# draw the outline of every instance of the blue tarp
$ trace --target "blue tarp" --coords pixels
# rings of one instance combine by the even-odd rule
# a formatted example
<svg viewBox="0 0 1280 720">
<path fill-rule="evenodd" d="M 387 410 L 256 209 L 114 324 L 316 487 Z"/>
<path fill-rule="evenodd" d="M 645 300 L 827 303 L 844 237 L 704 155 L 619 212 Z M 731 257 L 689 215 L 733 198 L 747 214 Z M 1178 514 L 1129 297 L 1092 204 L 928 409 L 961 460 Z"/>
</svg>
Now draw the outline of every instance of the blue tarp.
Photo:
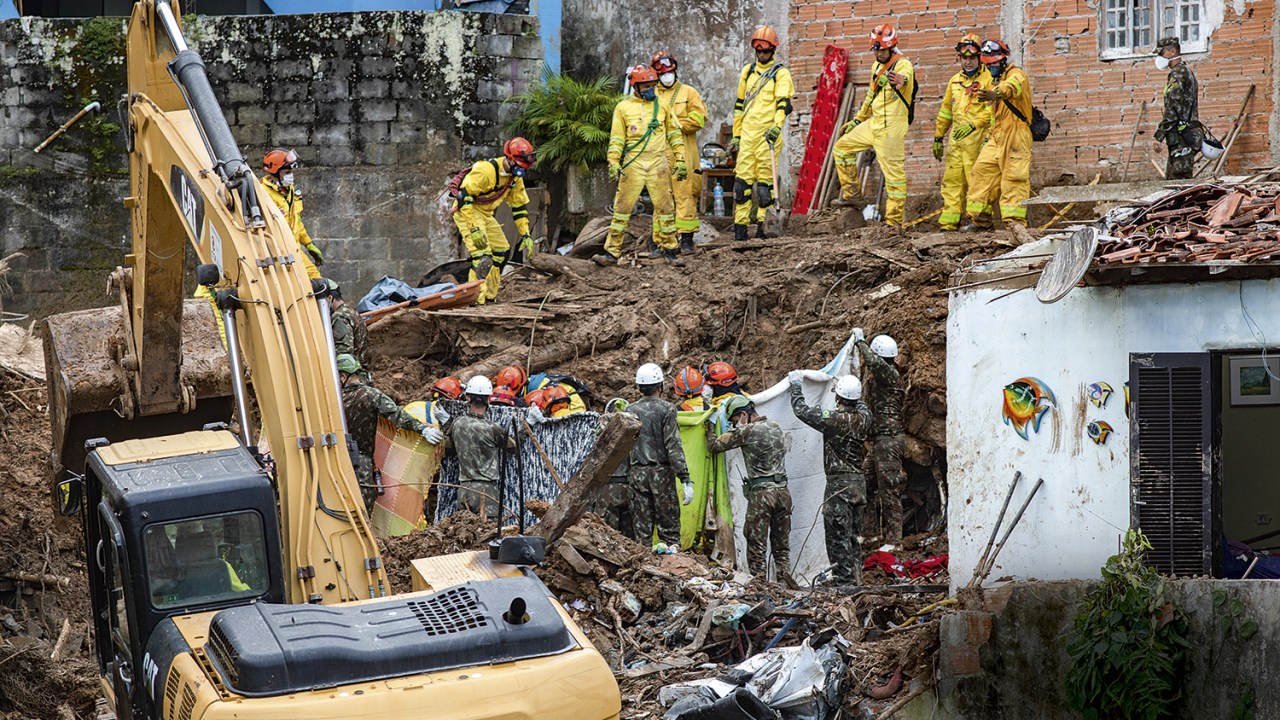
<svg viewBox="0 0 1280 720">
<path fill-rule="evenodd" d="M 452 283 L 441 283 L 419 288 L 415 288 L 401 280 L 396 279 L 389 276 L 383 276 L 356 305 L 357 312 L 362 313 L 434 294 L 454 287 Z"/>
</svg>

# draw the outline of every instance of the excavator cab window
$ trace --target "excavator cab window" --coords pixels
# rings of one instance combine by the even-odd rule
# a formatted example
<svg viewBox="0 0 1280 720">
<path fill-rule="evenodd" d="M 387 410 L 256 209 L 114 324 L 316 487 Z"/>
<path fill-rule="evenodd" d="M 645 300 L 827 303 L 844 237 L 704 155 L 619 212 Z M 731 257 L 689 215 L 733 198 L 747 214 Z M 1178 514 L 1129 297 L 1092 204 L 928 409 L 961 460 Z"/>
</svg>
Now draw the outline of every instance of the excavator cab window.
<svg viewBox="0 0 1280 720">
<path fill-rule="evenodd" d="M 144 531 L 148 580 L 152 605 L 159 610 L 252 597 L 266 592 L 269 583 L 262 520 L 257 512 L 245 511 L 223 515 L 148 525 Z"/>
</svg>

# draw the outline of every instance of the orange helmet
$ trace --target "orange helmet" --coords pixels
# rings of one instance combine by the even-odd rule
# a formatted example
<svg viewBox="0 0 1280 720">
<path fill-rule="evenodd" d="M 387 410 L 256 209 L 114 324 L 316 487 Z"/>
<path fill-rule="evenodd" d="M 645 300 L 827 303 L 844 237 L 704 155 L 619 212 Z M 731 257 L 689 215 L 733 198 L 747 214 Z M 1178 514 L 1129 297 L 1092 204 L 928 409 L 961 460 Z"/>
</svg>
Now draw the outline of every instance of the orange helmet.
<svg viewBox="0 0 1280 720">
<path fill-rule="evenodd" d="M 955 47 L 956 52 L 960 55 L 965 56 L 973 56 L 978 55 L 981 51 L 981 38 L 977 35 L 973 33 L 966 33 Z"/>
<path fill-rule="evenodd" d="M 516 394 L 509 386 L 503 385 L 496 385 L 490 398 L 490 404 L 495 405 L 514 406 L 516 402 Z"/>
<path fill-rule="evenodd" d="M 266 153 L 263 159 L 263 170 L 273 175 L 278 175 L 281 171 L 298 167 L 299 161 L 298 157 L 295 151 L 281 148 L 275 148 Z"/>
<path fill-rule="evenodd" d="M 505 385 L 510 389 L 518 393 L 523 392 L 528 380 L 528 375 L 524 368 L 520 366 L 508 366 L 499 371 L 494 378 L 494 385 Z"/>
<path fill-rule="evenodd" d="M 690 366 L 687 366 L 677 374 L 674 384 L 675 391 L 678 395 L 686 397 L 693 396 L 701 393 L 705 385 L 704 379 L 701 373 L 696 369 Z"/>
<path fill-rule="evenodd" d="M 669 72 L 677 70 L 677 62 L 675 57 L 668 52 L 664 51 L 660 51 L 655 53 L 649 66 L 657 73 Z"/>
<path fill-rule="evenodd" d="M 737 381 L 737 373 L 733 366 L 726 362 L 719 361 L 711 363 L 708 367 L 707 378 L 711 385 L 721 387 L 729 387 Z"/>
<path fill-rule="evenodd" d="M 506 158 L 519 167 L 529 169 L 536 161 L 536 150 L 531 142 L 521 137 L 514 137 L 504 143 L 503 153 Z"/>
<path fill-rule="evenodd" d="M 554 413 L 558 405 L 563 404 L 568 405 L 571 401 L 567 392 L 564 388 L 557 385 L 553 385 L 543 390 L 545 401 L 545 406 L 542 410 L 549 414 Z"/>
<path fill-rule="evenodd" d="M 1010 53 L 1008 46 L 1002 41 L 996 40 L 985 40 L 981 46 L 981 61 L 985 64 L 994 64 L 1006 59 Z"/>
<path fill-rule="evenodd" d="M 658 78 L 657 74 L 652 67 L 645 65 L 636 65 L 629 70 L 628 79 L 629 83 L 633 86 L 647 82 L 657 82 Z"/>
<path fill-rule="evenodd" d="M 756 50 L 776 49 L 779 44 L 779 39 L 777 34 L 774 29 L 767 25 L 763 25 L 756 28 L 751 37 L 751 46 Z"/>
<path fill-rule="evenodd" d="M 883 23 L 872 30 L 870 37 L 870 49 L 874 50 L 895 48 L 898 44 L 898 37 L 895 30 L 892 25 L 888 23 Z"/>
<path fill-rule="evenodd" d="M 462 399 L 464 392 L 462 384 L 456 377 L 448 376 L 437 381 L 432 385 L 431 390 L 433 394 L 438 394 L 451 399 Z"/>
<path fill-rule="evenodd" d="M 547 404 L 547 391 L 544 389 L 539 389 L 531 392 L 525 396 L 525 401 L 528 406 L 535 407 L 545 412 Z"/>
</svg>

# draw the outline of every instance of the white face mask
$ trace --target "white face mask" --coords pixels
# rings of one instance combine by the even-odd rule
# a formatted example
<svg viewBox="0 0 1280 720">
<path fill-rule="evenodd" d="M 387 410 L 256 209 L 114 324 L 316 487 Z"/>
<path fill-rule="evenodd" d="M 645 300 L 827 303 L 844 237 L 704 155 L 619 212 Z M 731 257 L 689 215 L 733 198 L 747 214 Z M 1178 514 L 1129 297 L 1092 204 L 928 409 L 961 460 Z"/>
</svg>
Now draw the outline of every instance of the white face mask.
<svg viewBox="0 0 1280 720">
<path fill-rule="evenodd" d="M 658 79 L 664 87 L 669 87 L 673 86 L 676 80 L 676 76 L 674 72 L 663 73 Z"/>
<path fill-rule="evenodd" d="M 294 173 L 283 173 L 280 178 L 282 186 L 292 186 L 294 182 Z"/>
<path fill-rule="evenodd" d="M 1155 64 L 1158 69 L 1162 71 L 1168 69 L 1170 63 L 1170 59 L 1163 56 L 1156 56 L 1154 60 Z"/>
</svg>

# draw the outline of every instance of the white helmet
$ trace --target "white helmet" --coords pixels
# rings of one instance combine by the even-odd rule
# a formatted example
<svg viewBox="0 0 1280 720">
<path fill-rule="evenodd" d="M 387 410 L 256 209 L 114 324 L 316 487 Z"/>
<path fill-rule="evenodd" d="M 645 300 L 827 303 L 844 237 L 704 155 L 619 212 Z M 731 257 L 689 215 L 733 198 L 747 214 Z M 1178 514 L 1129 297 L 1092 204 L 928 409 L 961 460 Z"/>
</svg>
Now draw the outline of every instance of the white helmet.
<svg viewBox="0 0 1280 720">
<path fill-rule="evenodd" d="M 652 363 L 647 363 L 640 366 L 636 372 L 635 381 L 637 385 L 658 385 L 663 383 L 664 379 L 664 375 L 663 371 L 659 365 Z"/>
<path fill-rule="evenodd" d="M 892 358 L 898 356 L 898 347 L 896 341 L 888 335 L 879 335 L 872 339 L 870 346 L 871 351 L 882 358 Z"/>
<path fill-rule="evenodd" d="M 862 383 L 858 378 L 852 375 L 843 375 L 838 378 L 834 390 L 838 397 L 850 401 L 855 401 L 860 399 L 862 395 Z"/>
<path fill-rule="evenodd" d="M 473 395 L 487 397 L 491 396 L 493 392 L 493 385 L 489 378 L 483 375 L 476 375 L 469 380 L 465 387 L 465 392 L 469 395 Z"/>
</svg>

